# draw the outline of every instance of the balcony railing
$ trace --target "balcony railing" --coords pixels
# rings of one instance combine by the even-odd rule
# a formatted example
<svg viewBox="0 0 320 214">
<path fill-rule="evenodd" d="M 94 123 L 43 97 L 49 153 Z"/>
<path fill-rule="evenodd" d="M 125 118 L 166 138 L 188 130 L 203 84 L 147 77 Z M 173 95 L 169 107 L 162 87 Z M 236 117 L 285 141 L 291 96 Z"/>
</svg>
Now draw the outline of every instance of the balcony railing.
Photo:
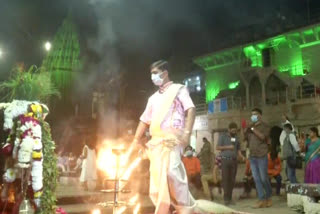
<svg viewBox="0 0 320 214">
<path fill-rule="evenodd" d="M 293 101 L 311 99 L 320 99 L 320 88 L 314 87 L 312 84 L 307 86 L 299 87 L 295 96 L 289 96 L 287 91 L 283 91 L 275 93 L 271 96 L 267 95 L 266 99 L 265 106 L 272 106 L 284 104 L 288 103 L 289 101 Z M 249 105 L 247 106 L 245 97 L 237 97 L 232 96 L 228 97 L 224 97 L 227 99 L 227 111 L 234 110 L 243 110 L 247 109 L 251 107 L 260 107 L 264 106 L 262 96 L 251 96 Z M 204 103 L 196 105 L 196 111 L 197 115 L 201 115 L 208 114 L 208 104 Z M 217 113 L 221 111 L 215 109 L 213 113 Z"/>
</svg>

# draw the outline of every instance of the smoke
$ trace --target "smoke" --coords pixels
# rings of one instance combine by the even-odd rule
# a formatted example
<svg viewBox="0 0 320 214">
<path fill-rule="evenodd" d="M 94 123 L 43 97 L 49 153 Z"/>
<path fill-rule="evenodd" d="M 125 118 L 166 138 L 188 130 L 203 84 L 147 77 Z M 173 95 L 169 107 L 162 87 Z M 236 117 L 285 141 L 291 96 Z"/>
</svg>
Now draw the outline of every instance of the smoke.
<svg viewBox="0 0 320 214">
<path fill-rule="evenodd" d="M 141 0 L 134 1 L 124 0 L 90 0 L 88 2 L 94 13 L 97 27 L 96 34 L 87 40 L 88 49 L 94 53 L 96 60 L 89 57 L 86 62 L 87 78 L 79 78 L 80 87 L 76 90 L 84 91 L 88 88 L 93 87 L 104 94 L 104 101 L 100 101 L 100 131 L 110 137 L 117 132 L 117 124 L 123 127 L 128 123 L 128 119 L 119 114 L 119 100 L 124 100 L 122 96 L 126 96 L 126 92 L 120 93 L 123 89 L 123 74 L 126 73 L 126 78 L 137 84 L 137 76 L 143 76 L 141 81 L 150 81 L 149 77 L 144 71 L 134 70 L 127 65 L 134 61 L 128 56 L 137 54 L 140 55 L 153 53 L 153 56 L 147 56 L 146 58 L 153 60 L 157 58 L 168 57 L 161 54 L 168 50 L 173 42 L 178 42 L 179 40 L 173 41 L 172 37 L 175 32 L 185 29 L 193 29 L 199 31 L 203 28 L 201 15 L 195 9 L 196 4 L 190 0 L 184 1 L 181 0 L 173 2 L 169 1 Z M 124 121 L 123 124 L 119 124 L 119 117 L 122 117 L 120 121 Z"/>
<path fill-rule="evenodd" d="M 110 132 L 108 124 L 114 124 L 118 122 L 118 103 L 122 96 L 119 92 L 123 85 L 122 73 L 125 72 L 129 86 L 132 90 L 125 93 L 128 98 L 133 97 L 137 99 L 138 94 L 135 89 L 150 90 L 143 85 L 151 86 L 143 83 L 150 83 L 150 77 L 146 74 L 149 63 L 160 58 L 175 59 L 178 55 L 191 58 L 193 54 L 203 54 L 210 51 L 226 37 L 228 32 L 246 24 L 253 24 L 264 18 L 268 11 L 276 11 L 281 3 L 259 2 L 252 0 L 244 1 L 216 1 L 204 0 L 200 2 L 192 0 L 134 0 L 87 0 L 87 3 L 92 10 L 95 17 L 97 29 L 96 34 L 87 40 L 87 45 L 97 56 L 95 61 L 88 60 L 88 73 L 96 76 L 86 78 L 91 85 L 95 85 L 107 95 L 101 127 L 105 127 Z M 97 81 L 102 84 L 97 86 Z M 281 0 L 282 3 L 288 0 Z"/>
</svg>

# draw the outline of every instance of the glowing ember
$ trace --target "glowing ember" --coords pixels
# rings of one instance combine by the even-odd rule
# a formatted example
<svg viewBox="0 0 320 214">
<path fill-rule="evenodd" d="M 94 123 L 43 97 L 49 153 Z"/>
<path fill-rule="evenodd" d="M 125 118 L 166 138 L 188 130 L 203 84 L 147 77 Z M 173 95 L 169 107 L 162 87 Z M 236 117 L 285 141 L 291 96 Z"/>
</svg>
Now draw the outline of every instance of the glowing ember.
<svg viewBox="0 0 320 214">
<path fill-rule="evenodd" d="M 106 175 L 110 178 L 115 178 L 116 174 L 117 157 L 118 158 L 116 154 L 114 154 L 112 150 L 123 150 L 127 147 L 124 144 L 118 145 L 114 143 L 108 141 L 104 141 L 102 147 L 99 149 L 98 154 L 97 162 L 98 168 L 104 171 Z M 131 154 L 133 150 L 133 146 L 131 145 L 126 153 L 120 154 L 119 160 L 120 160 L 118 172 L 120 175 L 124 173 L 125 170 Z"/>
<path fill-rule="evenodd" d="M 141 203 L 137 204 L 135 208 L 134 209 L 133 214 L 138 214 L 140 210 L 141 205 L 139 204 Z"/>
<path fill-rule="evenodd" d="M 139 196 L 137 193 L 136 195 L 132 197 L 129 201 L 130 204 L 135 204 L 137 201 L 139 197 Z"/>
<path fill-rule="evenodd" d="M 121 214 L 128 208 L 126 207 L 121 207 L 121 208 L 117 210 L 115 214 Z"/>
<path fill-rule="evenodd" d="M 93 214 L 101 214 L 101 210 L 99 209 L 95 209 L 90 213 Z"/>
<path fill-rule="evenodd" d="M 138 166 L 141 161 L 141 158 L 139 157 L 135 159 L 132 163 L 127 169 L 122 177 L 122 179 L 126 180 L 129 179 L 130 176 L 133 170 L 134 169 Z"/>
</svg>

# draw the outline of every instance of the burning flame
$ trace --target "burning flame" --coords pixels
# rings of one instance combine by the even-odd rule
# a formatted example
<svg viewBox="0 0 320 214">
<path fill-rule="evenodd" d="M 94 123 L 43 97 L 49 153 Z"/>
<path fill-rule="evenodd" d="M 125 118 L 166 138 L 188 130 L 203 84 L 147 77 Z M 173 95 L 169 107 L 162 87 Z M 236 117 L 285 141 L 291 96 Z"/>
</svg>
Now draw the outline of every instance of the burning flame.
<svg viewBox="0 0 320 214">
<path fill-rule="evenodd" d="M 133 212 L 133 214 L 138 214 L 140 210 L 141 205 L 140 204 L 139 202 L 134 209 Z"/>
<path fill-rule="evenodd" d="M 115 214 L 121 214 L 128 208 L 126 207 L 121 207 L 121 208 L 117 210 Z"/>
<path fill-rule="evenodd" d="M 90 213 L 93 214 L 101 214 L 101 210 L 99 209 L 95 209 Z"/>
<path fill-rule="evenodd" d="M 139 197 L 139 194 L 136 194 L 136 195 L 132 197 L 129 201 L 130 204 L 135 204 L 137 201 Z"/>
<path fill-rule="evenodd" d="M 133 170 L 138 166 L 141 161 L 141 158 L 139 157 L 135 159 L 130 165 L 125 172 L 122 177 L 122 179 L 126 180 L 129 179 L 130 176 Z"/>
<path fill-rule="evenodd" d="M 122 175 L 126 171 L 126 166 L 129 160 L 131 154 L 133 150 L 133 145 L 130 145 L 130 146 L 127 152 L 122 154 L 121 153 L 119 157 L 117 157 L 117 155 L 112 152 L 112 149 L 124 149 L 126 146 L 123 144 L 114 146 L 116 145 L 112 142 L 104 141 L 102 146 L 99 150 L 98 152 L 97 163 L 98 168 L 104 171 L 107 176 L 111 178 L 115 178 L 116 177 L 117 167 L 117 158 L 119 158 L 119 168 L 118 175 Z M 133 170 L 132 168 L 131 171 Z"/>
</svg>

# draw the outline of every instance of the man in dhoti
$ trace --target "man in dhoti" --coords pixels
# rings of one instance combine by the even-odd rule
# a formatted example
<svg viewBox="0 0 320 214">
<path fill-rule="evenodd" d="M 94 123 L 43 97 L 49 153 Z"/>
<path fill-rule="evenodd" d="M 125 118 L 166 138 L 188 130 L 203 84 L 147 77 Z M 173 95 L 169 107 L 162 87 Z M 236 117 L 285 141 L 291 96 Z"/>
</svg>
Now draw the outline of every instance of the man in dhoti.
<svg viewBox="0 0 320 214">
<path fill-rule="evenodd" d="M 188 187 L 188 182 L 186 172 L 183 164 L 181 160 L 181 156 L 185 147 L 189 144 L 190 135 L 192 130 L 195 117 L 195 107 L 190 97 L 188 90 L 184 85 L 176 84 L 170 81 L 169 76 L 168 61 L 161 60 L 151 64 L 151 78 L 154 84 L 160 88 L 149 99 L 145 110 L 140 118 L 140 122 L 137 129 L 133 143 L 139 147 L 143 147 L 138 143 L 148 127 L 150 130 L 151 139 L 146 145 L 146 153 L 150 161 L 150 197 L 156 208 L 155 214 L 168 214 L 170 209 L 171 204 L 178 214 L 192 214 L 196 204 L 194 199 L 190 193 Z"/>
</svg>

